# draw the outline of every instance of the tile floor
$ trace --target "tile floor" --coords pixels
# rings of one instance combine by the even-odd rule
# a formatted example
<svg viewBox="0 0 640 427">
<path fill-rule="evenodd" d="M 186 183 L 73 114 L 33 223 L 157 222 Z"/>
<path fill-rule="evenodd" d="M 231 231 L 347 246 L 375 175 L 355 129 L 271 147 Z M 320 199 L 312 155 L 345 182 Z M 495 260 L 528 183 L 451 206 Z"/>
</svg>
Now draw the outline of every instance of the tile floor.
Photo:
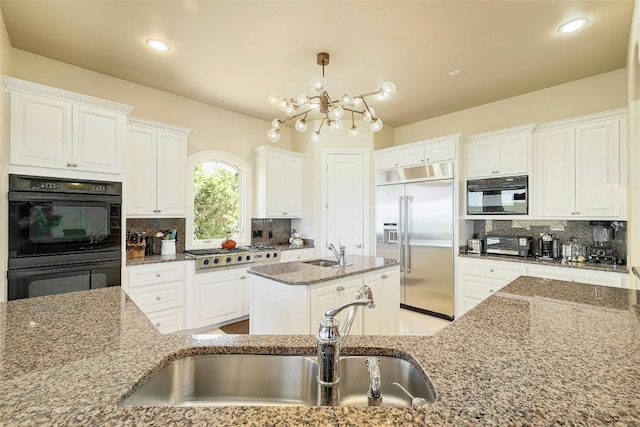
<svg viewBox="0 0 640 427">
<path fill-rule="evenodd" d="M 450 321 L 404 309 L 400 309 L 400 316 L 399 335 L 432 335 L 439 331 L 450 323 Z M 217 329 L 205 332 L 202 334 L 224 334 L 223 330 Z"/>
</svg>

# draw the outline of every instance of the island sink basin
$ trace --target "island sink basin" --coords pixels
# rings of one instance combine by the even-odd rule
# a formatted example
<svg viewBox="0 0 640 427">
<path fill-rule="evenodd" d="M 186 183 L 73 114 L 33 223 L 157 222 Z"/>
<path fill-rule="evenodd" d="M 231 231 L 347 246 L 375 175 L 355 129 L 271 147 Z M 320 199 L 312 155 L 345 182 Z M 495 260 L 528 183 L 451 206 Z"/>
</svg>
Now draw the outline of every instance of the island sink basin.
<svg viewBox="0 0 640 427">
<path fill-rule="evenodd" d="M 199 355 L 182 358 L 168 364 L 122 402 L 123 405 L 135 406 L 317 406 L 318 397 L 317 372 L 317 360 L 315 355 L 304 356 L 276 355 L 222 354 L 218 355 Z M 394 382 L 401 384 L 413 396 L 426 398 L 429 402 L 435 401 L 435 390 L 429 379 L 418 367 L 403 359 L 385 356 L 375 356 L 380 359 L 383 405 L 387 407 L 411 407 L 411 400 Z M 340 362 L 340 406 L 367 406 L 368 372 L 365 362 L 366 356 L 342 356 Z"/>
<path fill-rule="evenodd" d="M 306 264 L 318 266 L 323 267 L 333 267 L 339 265 L 338 261 L 322 259 L 316 259 L 318 260 L 302 261 L 302 262 Z"/>
</svg>

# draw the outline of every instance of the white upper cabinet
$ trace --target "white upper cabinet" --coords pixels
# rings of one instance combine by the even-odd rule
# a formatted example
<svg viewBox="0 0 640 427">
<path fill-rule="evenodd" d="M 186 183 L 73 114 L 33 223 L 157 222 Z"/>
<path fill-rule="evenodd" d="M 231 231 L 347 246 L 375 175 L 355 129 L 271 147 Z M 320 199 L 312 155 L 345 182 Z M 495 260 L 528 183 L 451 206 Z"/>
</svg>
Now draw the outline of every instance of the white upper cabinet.
<svg viewBox="0 0 640 427">
<path fill-rule="evenodd" d="M 137 217 L 186 217 L 187 139 L 191 130 L 135 118 L 130 118 L 128 130 L 128 146 L 126 183 L 127 193 L 126 203 L 128 216 Z"/>
<path fill-rule="evenodd" d="M 454 135 L 406 144 L 396 147 L 388 148 L 376 151 L 374 156 L 375 160 L 375 170 L 378 171 L 397 168 L 406 168 L 418 166 L 431 163 L 454 160 L 456 156 L 456 144 L 459 142 L 461 135 Z"/>
<path fill-rule="evenodd" d="M 255 218 L 297 218 L 302 216 L 302 174 L 303 158 L 302 154 L 291 151 L 273 148 L 266 146 L 262 146 L 254 149 L 255 161 Z"/>
<path fill-rule="evenodd" d="M 126 140 L 126 118 L 132 107 L 11 78 L 3 77 L 3 83 L 10 99 L 10 150 L 9 159 L 11 165 L 98 173 L 121 174 L 123 170 L 124 145 Z"/>
<path fill-rule="evenodd" d="M 534 125 L 528 125 L 520 127 L 470 136 L 467 140 L 467 178 L 496 177 L 502 176 L 525 175 L 529 174 L 531 158 L 531 144 Z"/>
<path fill-rule="evenodd" d="M 588 116 L 570 121 L 556 122 L 541 126 L 535 136 L 535 179 L 534 216 L 541 218 L 592 219 L 602 218 L 622 219 L 626 217 L 624 185 L 626 171 L 624 151 L 626 144 L 624 140 L 626 121 L 624 110 L 618 110 L 609 113 Z"/>
</svg>

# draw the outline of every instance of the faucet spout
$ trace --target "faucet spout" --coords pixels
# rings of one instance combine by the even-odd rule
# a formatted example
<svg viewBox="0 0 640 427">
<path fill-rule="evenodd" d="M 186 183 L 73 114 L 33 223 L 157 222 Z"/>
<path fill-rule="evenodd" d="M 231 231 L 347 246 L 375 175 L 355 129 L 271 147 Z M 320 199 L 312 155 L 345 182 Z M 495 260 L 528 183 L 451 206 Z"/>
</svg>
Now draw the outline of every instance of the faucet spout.
<svg viewBox="0 0 640 427">
<path fill-rule="evenodd" d="M 325 316 L 320 322 L 320 327 L 317 335 L 318 353 L 318 374 L 317 381 L 319 385 L 319 405 L 324 406 L 335 406 L 339 404 L 339 390 L 338 385 L 340 380 L 339 369 L 339 362 L 340 350 L 348 336 L 351 325 L 355 316 L 355 310 L 360 306 L 375 307 L 371 290 L 365 284 L 356 294 L 355 300 L 326 311 Z M 342 336 L 339 329 L 339 323 L 336 317 L 339 313 L 350 307 Z"/>
<path fill-rule="evenodd" d="M 338 240 L 339 252 L 336 248 L 332 243 L 327 246 L 333 253 L 337 260 L 339 266 L 345 266 L 346 264 L 345 251 L 346 253 L 346 247 L 341 245 L 339 238 Z"/>
<path fill-rule="evenodd" d="M 368 368 L 369 374 L 369 387 L 367 395 L 368 399 L 368 406 L 382 406 L 381 383 L 381 378 L 379 366 L 380 364 L 379 358 L 371 357 L 367 358 L 365 362 Z"/>
</svg>

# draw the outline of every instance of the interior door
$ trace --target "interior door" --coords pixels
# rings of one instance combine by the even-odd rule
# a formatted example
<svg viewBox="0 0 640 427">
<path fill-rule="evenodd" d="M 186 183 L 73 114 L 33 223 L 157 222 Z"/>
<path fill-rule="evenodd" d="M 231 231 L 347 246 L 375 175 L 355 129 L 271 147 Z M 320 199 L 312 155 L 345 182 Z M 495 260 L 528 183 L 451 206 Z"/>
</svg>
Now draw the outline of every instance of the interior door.
<svg viewBox="0 0 640 427">
<path fill-rule="evenodd" d="M 365 160 L 364 153 L 327 153 L 326 158 L 326 186 L 327 190 L 326 215 L 326 244 L 332 243 L 337 247 L 338 239 L 346 249 L 346 254 L 368 255 L 369 250 L 366 246 L 366 236 L 369 226 L 368 209 L 366 209 L 369 202 L 368 193 L 368 172 L 365 168 Z"/>
</svg>

